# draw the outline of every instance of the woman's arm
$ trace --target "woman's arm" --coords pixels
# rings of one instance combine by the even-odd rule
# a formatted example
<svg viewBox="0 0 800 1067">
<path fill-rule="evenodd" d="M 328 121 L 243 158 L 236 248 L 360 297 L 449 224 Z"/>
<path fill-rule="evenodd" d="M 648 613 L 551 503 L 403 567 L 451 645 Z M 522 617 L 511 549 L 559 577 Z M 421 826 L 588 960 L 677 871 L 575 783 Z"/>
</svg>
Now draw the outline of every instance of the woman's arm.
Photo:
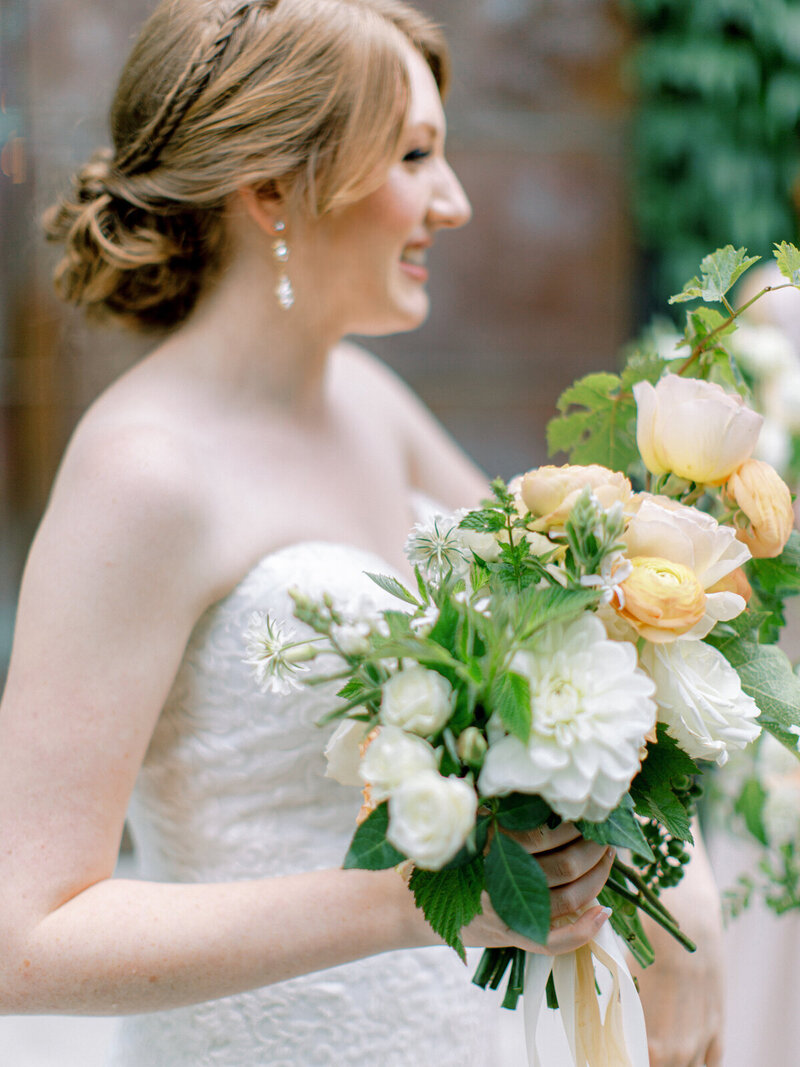
<svg viewBox="0 0 800 1067">
<path fill-rule="evenodd" d="M 121 1013 L 160 1009 L 226 995 L 394 948 L 436 943 L 397 873 L 331 870 L 260 881 L 201 885 L 171 885 L 111 879 L 130 792 L 195 619 L 222 591 L 213 577 L 230 546 L 222 543 L 195 487 L 197 472 L 186 468 L 172 442 L 155 433 L 121 434 L 71 449 L 30 556 L 23 581 L 12 661 L 0 716 L 0 1011 Z M 552 873 L 556 902 L 587 902 L 606 878 L 607 862 L 562 841 L 554 854 L 572 866 Z M 470 932 L 469 942 L 499 946 L 516 940 L 489 910 Z M 566 934 L 555 932 L 550 948 L 563 951 L 591 938 L 603 919 L 597 908 Z M 532 842 L 531 850 L 557 846 Z"/>
</svg>

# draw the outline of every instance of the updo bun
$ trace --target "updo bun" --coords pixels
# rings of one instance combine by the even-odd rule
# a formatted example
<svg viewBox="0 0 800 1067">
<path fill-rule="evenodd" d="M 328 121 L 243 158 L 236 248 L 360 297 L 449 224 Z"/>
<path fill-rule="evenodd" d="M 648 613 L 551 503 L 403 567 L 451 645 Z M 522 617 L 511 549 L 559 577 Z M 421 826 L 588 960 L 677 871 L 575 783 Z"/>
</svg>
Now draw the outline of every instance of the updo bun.
<svg viewBox="0 0 800 1067">
<path fill-rule="evenodd" d="M 424 55 L 443 94 L 449 73 L 446 48 L 437 27 L 400 0 L 164 0 L 145 25 L 121 76 L 110 117 L 114 149 L 98 149 L 74 177 L 72 191 L 44 214 L 47 239 L 64 243 L 66 252 L 55 272 L 56 289 L 61 297 L 84 308 L 90 316 L 142 328 L 169 328 L 182 322 L 225 259 L 224 213 L 227 199 L 242 185 L 273 189 L 277 183 L 315 216 L 365 195 L 397 144 L 407 103 L 407 75 L 402 51 L 409 43 Z"/>
</svg>

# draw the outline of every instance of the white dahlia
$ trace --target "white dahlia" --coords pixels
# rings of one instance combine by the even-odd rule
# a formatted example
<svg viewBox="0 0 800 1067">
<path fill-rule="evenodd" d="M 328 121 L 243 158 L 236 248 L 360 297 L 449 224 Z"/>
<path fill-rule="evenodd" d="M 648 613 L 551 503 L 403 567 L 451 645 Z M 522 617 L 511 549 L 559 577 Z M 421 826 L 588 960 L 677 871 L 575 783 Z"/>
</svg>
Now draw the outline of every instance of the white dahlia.
<svg viewBox="0 0 800 1067">
<path fill-rule="evenodd" d="M 559 815 L 567 819 L 603 820 L 618 805 L 639 768 L 639 752 L 655 721 L 654 684 L 637 666 L 636 648 L 630 643 L 609 640 L 602 623 L 594 615 L 586 614 L 569 623 L 552 623 L 537 638 L 531 649 L 516 654 L 510 668 L 529 679 L 531 695 L 532 729 L 527 743 L 508 735 L 491 744 L 478 783 L 482 795 L 500 795 L 515 791 L 541 795 Z"/>
</svg>

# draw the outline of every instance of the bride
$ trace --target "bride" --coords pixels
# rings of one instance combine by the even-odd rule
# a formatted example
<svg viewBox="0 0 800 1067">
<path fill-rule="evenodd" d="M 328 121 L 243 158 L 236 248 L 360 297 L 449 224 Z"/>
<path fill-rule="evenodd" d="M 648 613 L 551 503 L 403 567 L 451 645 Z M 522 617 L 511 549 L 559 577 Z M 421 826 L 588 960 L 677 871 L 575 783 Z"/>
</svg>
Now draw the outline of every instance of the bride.
<svg viewBox="0 0 800 1067">
<path fill-rule="evenodd" d="M 76 177 L 73 195 L 48 213 L 48 234 L 66 246 L 56 277 L 61 294 L 94 315 L 160 331 L 156 349 L 96 400 L 69 445 L 23 577 L 12 661 L 0 716 L 0 1007 L 4 1012 L 126 1014 L 111 1062 L 118 1067 L 379 1064 L 494 1065 L 498 1008 L 427 928 L 399 874 L 339 869 L 358 802 L 324 777 L 323 737 L 314 725 L 332 694 L 259 695 L 243 663 L 242 633 L 254 607 L 288 616 L 291 585 L 352 601 L 379 594 L 364 570 L 407 570 L 401 547 L 421 493 L 449 508 L 476 503 L 486 481 L 386 367 L 342 338 L 412 329 L 427 317 L 427 250 L 441 231 L 465 224 L 471 207 L 443 154 L 447 56 L 439 31 L 400 0 L 164 0 L 145 26 L 122 75 L 112 110 L 113 152 L 98 152 Z M 566 825 L 522 839 L 544 864 L 556 918 L 588 906 L 606 879 L 611 855 Z M 714 1003 L 681 976 L 659 989 L 676 1011 L 658 1064 L 701 1064 L 715 1026 L 713 1009 L 686 1028 L 677 1005 Z M 466 933 L 472 946 L 517 944 L 533 951 L 566 952 L 591 939 L 607 917 L 596 905 L 552 933 L 545 951 L 510 932 L 487 905 Z M 126 812 L 136 841 L 141 880 L 111 879 Z"/>
</svg>

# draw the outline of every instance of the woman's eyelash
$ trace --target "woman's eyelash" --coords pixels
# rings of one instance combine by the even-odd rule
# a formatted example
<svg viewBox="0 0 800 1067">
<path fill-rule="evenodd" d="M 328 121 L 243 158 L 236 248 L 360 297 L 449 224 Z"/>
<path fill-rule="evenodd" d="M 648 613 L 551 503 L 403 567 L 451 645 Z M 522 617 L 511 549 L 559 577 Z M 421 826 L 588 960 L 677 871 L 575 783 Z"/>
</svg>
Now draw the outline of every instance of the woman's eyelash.
<svg viewBox="0 0 800 1067">
<path fill-rule="evenodd" d="M 414 149 L 406 154 L 403 158 L 403 162 L 418 162 L 427 158 L 432 154 L 430 149 L 425 149 L 417 148 L 419 149 Z"/>
</svg>

